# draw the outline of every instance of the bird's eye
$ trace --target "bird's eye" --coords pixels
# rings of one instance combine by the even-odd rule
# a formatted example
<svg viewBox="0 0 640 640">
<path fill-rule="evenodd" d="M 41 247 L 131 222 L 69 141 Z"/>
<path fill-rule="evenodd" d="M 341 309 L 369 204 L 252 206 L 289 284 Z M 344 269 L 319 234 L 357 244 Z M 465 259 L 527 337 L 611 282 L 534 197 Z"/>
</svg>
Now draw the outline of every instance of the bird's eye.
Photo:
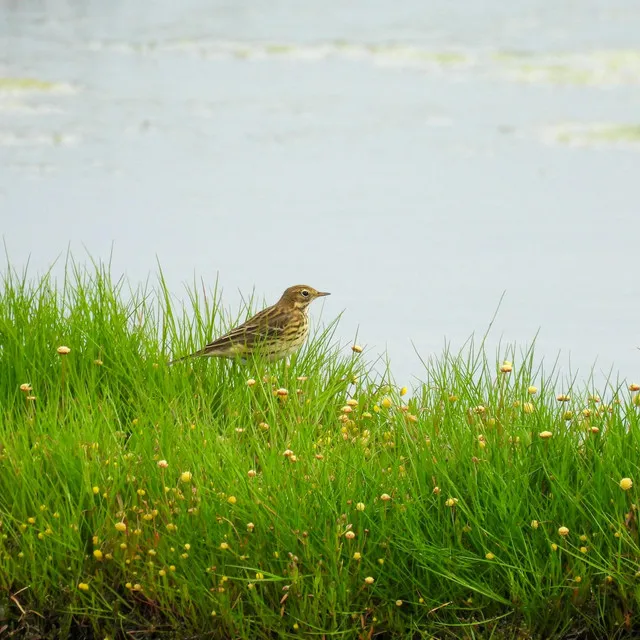
<svg viewBox="0 0 640 640">
<path fill-rule="evenodd" d="M 305 289 L 304 288 L 301 292 L 301 295 L 305 297 L 308 297 L 309 295 L 309 291 Z"/>
</svg>

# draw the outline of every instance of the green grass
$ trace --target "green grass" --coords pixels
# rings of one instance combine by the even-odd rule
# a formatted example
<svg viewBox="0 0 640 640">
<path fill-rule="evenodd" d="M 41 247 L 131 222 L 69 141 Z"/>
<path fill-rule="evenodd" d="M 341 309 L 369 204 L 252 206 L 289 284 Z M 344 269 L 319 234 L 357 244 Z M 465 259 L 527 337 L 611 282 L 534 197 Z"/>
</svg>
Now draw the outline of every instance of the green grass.
<svg viewBox="0 0 640 640">
<path fill-rule="evenodd" d="M 387 371 L 377 375 L 365 356 L 336 345 L 335 323 L 319 333 L 291 365 L 198 360 L 167 366 L 170 356 L 187 354 L 239 318 L 225 315 L 217 292 L 193 285 L 187 310 L 175 305 L 160 275 L 156 286 L 131 290 L 125 280 L 113 281 L 106 266 L 80 267 L 70 262 L 63 283 L 44 277 L 33 280 L 5 269 L 0 295 L 0 627 L 24 637 L 84 637 L 235 638 L 442 638 L 615 637 L 639 629 L 640 582 L 636 486 L 625 492 L 618 484 L 623 477 L 639 478 L 639 410 L 636 394 L 611 383 L 597 393 L 588 382 L 568 388 L 536 366 L 532 348 L 520 354 L 509 348 L 496 361 L 472 342 L 458 355 L 447 352 L 425 364 L 424 382 L 404 396 Z M 514 362 L 511 373 L 498 371 L 503 356 Z M 61 344 L 72 349 L 68 355 L 57 354 Z"/>
</svg>

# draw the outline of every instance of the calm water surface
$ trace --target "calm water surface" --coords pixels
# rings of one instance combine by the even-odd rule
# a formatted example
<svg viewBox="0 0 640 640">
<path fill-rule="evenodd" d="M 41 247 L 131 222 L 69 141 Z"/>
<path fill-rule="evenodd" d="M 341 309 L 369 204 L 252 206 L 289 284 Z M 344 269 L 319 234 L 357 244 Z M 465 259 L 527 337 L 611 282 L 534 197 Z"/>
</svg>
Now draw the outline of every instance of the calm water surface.
<svg viewBox="0 0 640 640">
<path fill-rule="evenodd" d="M 43 271 L 70 246 L 75 255 L 107 259 L 113 247 L 113 268 L 138 283 L 155 270 L 158 258 L 177 297 L 194 277 L 220 281 L 230 307 L 254 287 L 259 296 L 273 302 L 286 286 L 303 281 L 334 294 L 313 314 L 329 320 L 345 309 L 339 333 L 345 344 L 355 336 L 375 354 L 387 349 L 399 383 L 421 374 L 419 358 L 440 353 L 446 339 L 457 349 L 471 333 L 483 334 L 505 291 L 490 341 L 528 343 L 539 329 L 538 356 L 553 361 L 560 350 L 564 371 L 613 370 L 630 379 L 640 379 L 639 215 L 640 211 L 640 4 L 635 0 L 527 0 L 472 3 L 414 0 L 401 2 L 320 0 L 107 2 L 0 0 L 0 231 L 14 265 Z"/>
</svg>

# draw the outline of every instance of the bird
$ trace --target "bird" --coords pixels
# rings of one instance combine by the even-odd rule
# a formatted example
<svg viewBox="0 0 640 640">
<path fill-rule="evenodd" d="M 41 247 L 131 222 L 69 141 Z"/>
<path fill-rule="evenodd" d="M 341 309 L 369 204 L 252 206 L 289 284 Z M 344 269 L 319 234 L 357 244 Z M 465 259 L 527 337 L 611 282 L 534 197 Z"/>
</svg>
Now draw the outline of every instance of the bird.
<svg viewBox="0 0 640 640">
<path fill-rule="evenodd" d="M 306 340 L 309 330 L 308 306 L 316 299 L 331 294 L 319 291 L 308 285 L 295 285 L 286 289 L 277 303 L 257 313 L 246 321 L 194 353 L 174 360 L 170 364 L 194 357 L 208 357 L 245 358 L 259 355 L 269 361 L 285 358 L 298 350 Z"/>
</svg>

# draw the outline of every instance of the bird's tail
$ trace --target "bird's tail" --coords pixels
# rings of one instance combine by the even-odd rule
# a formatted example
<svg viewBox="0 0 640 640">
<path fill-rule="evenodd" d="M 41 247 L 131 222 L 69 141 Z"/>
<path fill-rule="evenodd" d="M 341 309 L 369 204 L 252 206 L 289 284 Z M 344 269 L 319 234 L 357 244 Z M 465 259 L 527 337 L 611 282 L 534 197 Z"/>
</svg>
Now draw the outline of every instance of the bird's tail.
<svg viewBox="0 0 640 640">
<path fill-rule="evenodd" d="M 170 366 L 176 363 L 187 360 L 192 358 L 206 356 L 213 356 L 218 355 L 206 347 L 193 353 L 172 360 L 167 364 Z"/>
</svg>

